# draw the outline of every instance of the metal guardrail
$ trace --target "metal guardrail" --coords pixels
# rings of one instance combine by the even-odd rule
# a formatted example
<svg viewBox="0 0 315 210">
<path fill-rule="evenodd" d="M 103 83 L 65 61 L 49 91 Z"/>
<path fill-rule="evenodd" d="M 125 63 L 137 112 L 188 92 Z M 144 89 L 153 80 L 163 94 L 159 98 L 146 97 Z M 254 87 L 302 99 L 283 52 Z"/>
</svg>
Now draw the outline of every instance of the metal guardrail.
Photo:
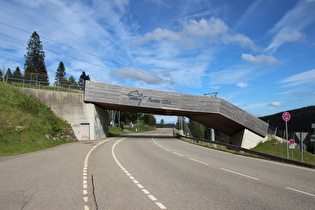
<svg viewBox="0 0 315 210">
<path fill-rule="evenodd" d="M 174 132 L 174 135 L 178 138 L 183 138 L 190 139 L 194 141 L 198 141 L 210 143 L 224 146 L 228 148 L 229 149 L 237 151 L 242 151 L 251 154 L 266 158 L 272 160 L 293 164 L 297 165 L 311 168 L 315 168 L 315 165 L 307 163 L 289 159 L 269 154 L 251 150 L 240 147 L 235 145 L 229 144 L 222 142 L 214 141 L 203 139 L 196 138 L 192 137 L 188 137 L 181 135 L 176 132 Z"/>
</svg>

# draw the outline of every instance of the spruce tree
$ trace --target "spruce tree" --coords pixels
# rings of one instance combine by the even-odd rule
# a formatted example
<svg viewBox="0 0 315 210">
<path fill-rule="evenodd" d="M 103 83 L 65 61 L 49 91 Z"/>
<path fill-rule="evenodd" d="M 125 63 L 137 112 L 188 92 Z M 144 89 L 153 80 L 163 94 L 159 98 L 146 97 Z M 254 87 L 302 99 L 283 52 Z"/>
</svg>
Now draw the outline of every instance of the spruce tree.
<svg viewBox="0 0 315 210">
<path fill-rule="evenodd" d="M 65 78 L 66 72 L 65 67 L 63 62 L 61 62 L 60 61 L 59 66 L 56 73 L 55 80 L 55 84 L 64 84 L 65 82 Z"/>
<path fill-rule="evenodd" d="M 90 79 L 89 75 L 85 75 L 87 74 L 83 71 L 79 79 L 78 84 L 80 88 L 80 90 L 84 90 L 85 86 L 85 80 L 90 80 Z"/>
<path fill-rule="evenodd" d="M 10 68 L 8 68 L 6 74 L 6 78 L 10 78 L 9 79 L 13 77 L 13 75 Z"/>
<path fill-rule="evenodd" d="M 15 71 L 13 73 L 13 77 L 18 79 L 22 78 L 22 75 L 19 67 L 16 67 Z"/>
<path fill-rule="evenodd" d="M 47 70 L 46 68 L 44 58 L 45 60 L 45 53 L 44 53 L 42 44 L 40 40 L 40 38 L 36 31 L 31 35 L 29 42 L 28 41 L 27 53 L 25 56 L 24 54 L 25 60 L 24 68 L 25 72 L 25 76 L 30 74 L 33 73 L 38 74 L 40 75 L 36 76 L 38 82 L 39 81 L 44 82 L 43 85 L 49 85 L 49 80 Z"/>
</svg>

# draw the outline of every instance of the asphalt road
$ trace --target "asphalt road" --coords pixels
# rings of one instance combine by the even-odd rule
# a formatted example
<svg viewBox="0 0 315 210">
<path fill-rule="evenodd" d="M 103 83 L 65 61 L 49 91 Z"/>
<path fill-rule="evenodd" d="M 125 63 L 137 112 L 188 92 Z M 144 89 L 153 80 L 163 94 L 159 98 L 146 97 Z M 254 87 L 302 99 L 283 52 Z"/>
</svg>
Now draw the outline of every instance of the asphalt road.
<svg viewBox="0 0 315 210">
<path fill-rule="evenodd" d="M 171 137 L 172 131 L 168 129 L 159 129 L 155 131 L 139 135 L 131 135 L 90 142 L 81 142 L 64 145 L 38 152 L 11 157 L 0 157 L 0 209 L 164 209 L 315 209 L 315 170 L 226 153 L 189 144 Z"/>
</svg>

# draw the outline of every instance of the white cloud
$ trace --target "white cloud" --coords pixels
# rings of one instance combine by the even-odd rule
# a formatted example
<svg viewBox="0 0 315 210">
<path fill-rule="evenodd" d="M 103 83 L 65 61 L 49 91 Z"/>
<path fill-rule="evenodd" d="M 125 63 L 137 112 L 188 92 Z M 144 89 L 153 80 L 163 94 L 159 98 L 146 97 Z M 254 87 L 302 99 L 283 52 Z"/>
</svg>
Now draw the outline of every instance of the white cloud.
<svg viewBox="0 0 315 210">
<path fill-rule="evenodd" d="M 295 86 L 299 85 L 314 84 L 315 78 L 315 69 L 313 69 L 308 71 L 307 71 L 297 74 L 294 75 L 286 78 L 281 81 L 280 82 L 286 86 Z"/>
<path fill-rule="evenodd" d="M 234 43 L 239 45 L 245 47 L 255 48 L 254 42 L 249 38 L 241 34 L 233 34 L 229 32 L 229 27 L 220 19 L 212 17 L 208 20 L 202 18 L 199 21 L 191 19 L 186 20 L 180 22 L 180 30 L 176 31 L 170 31 L 172 30 L 158 28 L 151 32 L 146 33 L 143 37 L 138 38 L 135 43 L 139 45 L 151 41 L 161 41 L 162 39 L 166 39 L 174 42 L 180 44 L 184 48 L 194 49 L 195 48 L 200 48 L 208 46 L 210 43 L 214 44 L 230 44 Z"/>
<path fill-rule="evenodd" d="M 277 107 L 283 107 L 284 105 L 280 102 L 271 102 L 267 104 L 270 106 Z"/>
<path fill-rule="evenodd" d="M 135 81 L 140 80 L 150 84 L 157 84 L 162 82 L 164 81 L 160 78 L 149 73 L 143 70 L 138 69 L 134 68 L 130 68 L 125 67 L 127 68 L 123 68 L 112 70 L 110 73 L 110 75 L 114 77 L 118 77 L 122 79 L 130 79 Z"/>
<path fill-rule="evenodd" d="M 269 32 L 275 34 L 275 36 L 268 47 L 267 47 L 266 51 L 274 51 L 282 45 L 288 42 L 292 42 L 297 41 L 302 39 L 304 35 L 301 31 L 309 25 L 314 22 L 314 15 L 315 5 L 314 1 L 298 1 L 295 7 L 286 13 L 282 18 Z"/>
<path fill-rule="evenodd" d="M 248 86 L 247 82 L 249 78 L 254 78 L 250 76 L 252 72 L 252 70 L 251 68 L 243 67 L 238 67 L 236 66 L 229 70 L 226 70 L 215 72 L 210 73 L 211 82 L 210 83 L 211 86 L 220 85 L 227 85 L 234 84 L 240 87 L 244 87 Z"/>
<path fill-rule="evenodd" d="M 243 88 L 243 87 L 247 87 L 248 85 L 248 84 L 243 82 L 239 82 L 238 84 L 237 82 L 237 86 Z"/>
<path fill-rule="evenodd" d="M 242 59 L 248 61 L 257 65 L 274 65 L 278 63 L 278 60 L 273 57 L 274 56 L 264 55 L 265 54 L 254 56 L 250 54 L 242 54 Z"/>
<path fill-rule="evenodd" d="M 271 43 L 267 48 L 266 51 L 273 50 L 271 51 L 276 51 L 278 47 L 279 47 L 285 43 L 298 41 L 298 40 L 302 39 L 303 35 L 302 33 L 298 31 L 293 30 L 291 31 L 283 32 L 279 32 L 273 39 Z"/>
</svg>

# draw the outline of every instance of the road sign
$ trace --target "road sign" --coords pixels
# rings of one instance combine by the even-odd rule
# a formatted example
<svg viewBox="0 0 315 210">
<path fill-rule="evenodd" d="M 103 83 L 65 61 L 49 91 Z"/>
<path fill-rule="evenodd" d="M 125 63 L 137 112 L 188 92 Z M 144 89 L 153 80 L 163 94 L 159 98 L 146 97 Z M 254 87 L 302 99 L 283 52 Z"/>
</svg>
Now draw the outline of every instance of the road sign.
<svg viewBox="0 0 315 210">
<path fill-rule="evenodd" d="M 291 118 L 291 116 L 289 112 L 284 112 L 282 115 L 282 119 L 285 121 L 289 121 Z"/>
<path fill-rule="evenodd" d="M 289 142 L 290 145 L 295 144 L 295 140 L 294 139 L 290 139 Z"/>
<path fill-rule="evenodd" d="M 289 147 L 289 149 L 295 149 L 295 144 L 290 144 Z"/>
<path fill-rule="evenodd" d="M 306 137 L 308 134 L 307 132 L 295 132 L 295 134 L 298 138 L 300 141 L 301 142 L 303 142 Z"/>
</svg>

